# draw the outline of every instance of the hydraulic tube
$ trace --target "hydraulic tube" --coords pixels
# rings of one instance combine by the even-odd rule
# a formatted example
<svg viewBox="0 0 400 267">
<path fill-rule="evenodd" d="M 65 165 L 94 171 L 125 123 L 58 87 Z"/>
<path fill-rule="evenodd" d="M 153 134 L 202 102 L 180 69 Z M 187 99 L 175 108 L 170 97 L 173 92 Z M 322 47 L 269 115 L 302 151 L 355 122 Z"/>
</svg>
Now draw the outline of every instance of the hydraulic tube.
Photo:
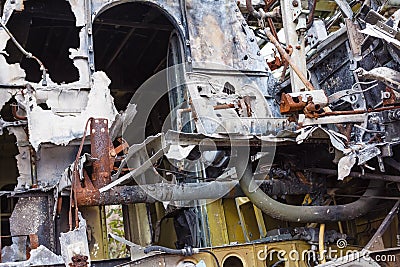
<svg viewBox="0 0 400 267">
<path fill-rule="evenodd" d="M 370 196 L 378 196 L 382 190 L 384 183 L 383 181 L 375 180 L 370 181 L 369 187 L 364 194 L 359 200 L 348 204 L 331 206 L 297 206 L 281 203 L 275 200 L 262 191 L 257 185 L 253 178 L 251 164 L 248 164 L 243 176 L 240 180 L 240 185 L 244 194 L 248 197 L 251 202 L 265 213 L 279 220 L 294 222 L 311 223 L 325 223 L 335 221 L 345 221 L 354 219 L 367 213 L 379 200 L 375 198 L 367 198 Z"/>
</svg>

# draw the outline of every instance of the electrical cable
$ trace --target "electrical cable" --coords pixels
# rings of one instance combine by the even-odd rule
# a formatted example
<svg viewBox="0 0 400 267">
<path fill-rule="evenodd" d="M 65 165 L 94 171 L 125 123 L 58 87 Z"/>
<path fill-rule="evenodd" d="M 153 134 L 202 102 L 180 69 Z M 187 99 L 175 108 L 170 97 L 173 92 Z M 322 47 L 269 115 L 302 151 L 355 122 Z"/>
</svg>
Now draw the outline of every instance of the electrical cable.
<svg viewBox="0 0 400 267">
<path fill-rule="evenodd" d="M 217 267 L 221 267 L 217 257 L 216 256 L 213 252 L 207 249 L 199 248 L 186 247 L 182 249 L 173 249 L 161 246 L 155 245 L 154 246 L 150 246 L 145 248 L 143 252 L 146 254 L 157 251 L 159 252 L 163 252 L 167 254 L 177 255 L 188 256 L 199 253 L 207 253 L 211 255 L 215 261 Z"/>
<path fill-rule="evenodd" d="M 220 264 L 217 257 L 216 256 L 212 251 L 205 249 L 199 249 L 200 252 L 209 253 L 214 259 L 217 266 L 218 267 L 220 267 Z"/>
</svg>

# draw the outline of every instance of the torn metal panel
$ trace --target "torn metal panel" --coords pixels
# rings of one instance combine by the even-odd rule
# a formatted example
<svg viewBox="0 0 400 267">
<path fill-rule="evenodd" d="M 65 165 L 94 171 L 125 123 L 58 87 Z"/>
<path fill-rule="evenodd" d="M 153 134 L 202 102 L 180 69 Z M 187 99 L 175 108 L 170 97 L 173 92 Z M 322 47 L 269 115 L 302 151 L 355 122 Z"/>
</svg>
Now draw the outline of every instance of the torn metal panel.
<svg viewBox="0 0 400 267">
<path fill-rule="evenodd" d="M 85 1 L 73 0 L 68 0 L 69 4 L 71 5 L 71 9 L 75 16 L 76 20 L 76 25 L 77 27 L 84 26 L 86 23 L 86 18 L 87 14 L 85 6 Z"/>
<path fill-rule="evenodd" d="M 338 222 L 337 227 L 361 244 L 367 234 L 354 225 L 363 220 L 378 221 L 386 208 L 379 205 L 398 198 L 397 183 L 398 134 L 400 127 L 398 96 L 385 87 L 396 83 L 400 52 L 390 39 L 396 39 L 397 25 L 398 13 L 392 20 L 368 11 L 367 3 L 357 13 L 357 21 L 350 20 L 356 7 L 339 0 L 339 11 L 334 2 L 274 1 L 284 16 L 267 22 L 272 31 L 263 32 L 264 21 L 258 21 L 254 14 L 271 14 L 272 2 L 250 1 L 258 11 L 243 13 L 244 1 L 193 1 L 155 0 L 145 1 L 111 0 L 71 1 L 44 1 L 57 7 L 66 4 L 69 15 L 57 14 L 59 21 L 52 12 L 29 12 L 29 30 L 36 27 L 45 29 L 44 45 L 38 42 L 35 47 L 38 57 L 53 55 L 49 40 L 68 38 L 56 30 L 65 26 L 75 33 L 80 26 L 78 42 L 61 53 L 78 70 L 72 81 L 60 85 L 51 69 L 46 73 L 47 87 L 39 79 L 26 85 L 31 70 L 25 61 L 9 65 L 4 51 L 0 56 L 0 105 L 8 121 L 15 122 L 26 115 L 28 127 L 8 127 L 17 140 L 18 192 L 6 194 L 20 198 L 11 218 L 12 233 L 39 232 L 39 241 L 54 250 L 58 236 L 53 232 L 65 230 L 68 208 L 93 205 L 147 203 L 123 209 L 127 239 L 133 236 L 147 244 L 154 243 L 180 248 L 214 246 L 215 235 L 225 236 L 213 252 L 223 265 L 230 265 L 227 259 L 237 248 L 242 266 L 273 265 L 277 262 L 256 261 L 255 244 L 272 241 L 278 247 L 289 233 L 277 228 L 278 235 L 268 236 L 263 213 L 278 218 L 276 225 L 305 222 L 348 221 L 346 229 Z M 88 216 L 88 228 L 81 216 L 79 228 L 62 235 L 61 247 L 66 265 L 86 264 L 87 257 L 101 251 L 106 255 L 106 243 L 91 247 L 86 243 L 93 236 L 107 237 L 103 218 Z M 272 26 L 281 27 L 287 41 L 276 40 L 281 53 L 282 84 L 274 78 L 260 50 L 265 43 L 276 38 Z M 23 1 L 7 1 L 2 22 L 6 22 L 23 7 Z M 375 14 L 365 20 L 376 19 L 373 30 L 385 36 L 370 33 L 364 40 L 357 29 L 366 27 L 361 22 L 368 14 Z M 19 238 L 8 250 L 9 255 L 23 255 L 26 241 Z M 91 142 L 83 137 L 86 120 L 100 117 L 101 126 L 91 125 Z M 260 184 L 253 181 L 240 189 L 236 186 L 246 168 L 246 179 L 256 177 Z M 290 78 L 285 76 L 289 64 L 303 76 L 300 84 L 292 70 Z M 379 70 L 379 75 L 356 76 L 358 67 L 371 72 Z M 3 51 L 11 44 L 4 31 L 0 30 Z M 17 102 L 18 113 L 9 111 L 11 98 Z M 204 264 L 214 266 L 213 258 L 201 255 Z M 307 241 L 326 245 L 314 235 Z M 197 257 L 188 258 L 192 265 L 201 264 Z M 341 12 L 347 17 L 346 26 L 340 24 Z M 252 242 L 252 250 L 245 250 L 244 242 Z M 318 10 L 322 4 L 330 6 L 332 10 Z M 312 266 L 320 264 L 322 260 L 314 258 Z M 26 0 L 24 4 L 38 3 L 43 1 Z M 251 200 L 232 199 L 245 195 Z M 385 156 L 396 161 L 388 165 Z M 374 180 L 367 191 L 367 180 Z M 23 46 L 29 46 L 29 42 L 20 41 Z M 309 91 L 301 91 L 306 83 Z M 164 254 L 155 263 L 167 258 Z M 132 10 L 122 12 L 128 5 Z M 284 111 L 281 102 L 289 107 Z M 13 25 L 18 29 L 27 25 Z M 32 23 L 44 19 L 44 23 Z"/>
<path fill-rule="evenodd" d="M 369 24 L 367 24 L 366 28 L 360 31 L 361 33 L 378 38 L 384 39 L 386 41 L 391 44 L 393 44 L 397 46 L 398 47 L 400 47 L 400 41 L 386 34 L 377 28 L 373 25 Z"/>
<path fill-rule="evenodd" d="M 13 262 L 9 261 L 5 263 L 0 263 L 0 266 L 11 267 L 18 267 L 39 266 L 52 266 L 60 264 L 64 264 L 64 262 L 61 256 L 57 255 L 51 251 L 46 247 L 42 245 L 39 246 L 39 247 L 35 249 L 30 251 L 30 257 L 28 260 Z M 3 259 L 4 261 L 4 257 L 3 255 Z"/>
<path fill-rule="evenodd" d="M 51 212 L 53 207 L 49 207 L 51 204 L 48 199 L 48 197 L 40 196 L 42 197 L 23 197 L 19 198 L 15 208 L 10 218 L 10 229 L 11 235 L 17 236 L 18 235 L 25 235 L 36 234 L 39 238 L 40 244 L 50 247 L 54 247 L 54 243 L 53 237 L 48 233 L 54 233 L 54 225 L 50 222 L 52 222 Z M 15 237 L 16 240 L 25 238 L 23 237 Z"/>
<path fill-rule="evenodd" d="M 342 180 L 350 174 L 352 168 L 356 163 L 356 158 L 354 154 L 352 153 L 350 153 L 350 154 L 343 157 L 339 160 L 338 165 L 338 180 Z"/>
<path fill-rule="evenodd" d="M 208 66 L 203 66 L 202 62 L 210 62 L 222 64 L 237 70 L 260 72 L 265 73 L 268 69 L 267 65 L 260 53 L 256 41 L 256 37 L 247 24 L 240 12 L 235 2 L 229 1 L 222 2 L 216 5 L 214 2 L 207 1 L 203 2 L 191 1 L 186 1 L 187 19 L 189 24 L 192 25 L 189 29 L 193 66 L 196 68 L 204 68 Z"/>
<path fill-rule="evenodd" d="M 30 134 L 29 139 L 33 147 L 37 150 L 41 143 L 51 143 L 59 145 L 65 145 L 74 139 L 82 137 L 83 133 L 83 128 L 80 126 L 85 124 L 88 118 L 93 117 L 103 117 L 113 122 L 117 112 L 113 103 L 113 99 L 109 92 L 108 88 L 110 81 L 103 72 L 98 72 L 93 75 L 92 86 L 88 96 L 88 101 L 86 106 L 78 116 L 69 116 L 63 117 L 55 115 L 51 110 L 44 110 L 35 104 L 27 114 Z M 53 123 L 48 124 L 49 120 Z"/>
<path fill-rule="evenodd" d="M 61 233 L 60 237 L 61 249 L 61 254 L 66 267 L 70 267 L 73 262 L 73 257 L 80 255 L 87 257 L 88 266 L 90 267 L 90 256 L 87 237 L 87 232 L 86 221 L 79 213 L 79 227 L 71 231 L 65 233 Z"/>
<path fill-rule="evenodd" d="M 76 155 L 78 147 L 74 146 L 69 146 L 65 147 L 50 145 L 42 145 L 40 149 L 37 153 L 37 158 L 38 162 L 37 166 L 38 186 L 40 188 L 51 188 L 55 186 L 59 183 L 62 176 L 65 170 L 73 161 Z"/>
<path fill-rule="evenodd" d="M 18 149 L 19 153 L 16 157 L 19 175 L 17 179 L 18 182 L 15 189 L 23 189 L 31 187 L 32 183 L 32 176 L 30 164 L 30 155 L 29 142 L 26 133 L 22 128 L 18 127 L 10 127 L 8 129 L 10 134 L 14 134 L 16 136 Z"/>
<path fill-rule="evenodd" d="M 385 83 L 387 85 L 394 88 L 399 89 L 400 87 L 400 81 L 399 79 L 400 73 L 394 70 L 387 67 L 379 67 L 373 69 L 369 71 L 367 71 L 362 68 L 355 70 L 355 72 L 360 78 L 371 79 L 381 81 Z"/>
</svg>

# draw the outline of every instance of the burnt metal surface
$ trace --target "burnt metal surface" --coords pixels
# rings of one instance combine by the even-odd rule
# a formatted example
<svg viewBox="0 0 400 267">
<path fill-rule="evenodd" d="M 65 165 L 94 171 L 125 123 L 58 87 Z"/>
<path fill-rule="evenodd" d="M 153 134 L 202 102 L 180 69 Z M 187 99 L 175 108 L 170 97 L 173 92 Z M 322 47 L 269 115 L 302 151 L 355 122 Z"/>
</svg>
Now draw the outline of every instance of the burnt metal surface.
<svg viewBox="0 0 400 267">
<path fill-rule="evenodd" d="M 118 236 L 135 245 L 128 265 L 205 266 L 229 265 L 248 266 L 336 266 L 332 257 L 324 256 L 294 263 L 256 258 L 258 246 L 269 244 L 315 250 L 334 247 L 338 239 L 369 250 L 390 251 L 400 242 L 397 213 L 399 202 L 390 210 L 387 205 L 399 199 L 400 63 L 400 13 L 397 1 L 378 2 L 374 0 L 364 2 L 284 0 L 278 1 L 145 0 L 96 0 L 68 1 L 15 0 L 1 1 L 0 46 L 0 163 L 1 211 L 2 219 L 1 236 L 11 236 L 11 240 L 1 240 L 2 260 L 20 264 L 44 264 L 39 255 L 61 261 L 54 253 L 62 253 L 66 266 L 97 266 L 95 261 L 114 252 L 106 234 L 119 224 Z M 145 256 L 139 252 L 147 244 L 199 252 L 208 246 L 217 249 L 177 258 L 167 254 Z M 345 258 L 338 266 L 370 266 L 377 266 L 376 260 L 368 261 L 353 255 Z M 108 205 L 118 205 L 123 215 L 110 215 Z M 88 137 L 84 126 L 88 120 L 90 124 Z M 316 223 L 324 223 L 318 230 Z"/>
<path fill-rule="evenodd" d="M 93 166 L 93 172 L 91 178 L 93 184 L 96 188 L 100 188 L 110 183 L 111 181 L 111 165 L 110 160 L 111 154 L 110 147 L 112 147 L 111 141 L 109 137 L 109 133 L 108 120 L 103 118 L 93 118 L 90 123 L 91 147 L 91 155 L 94 159 L 92 166 Z"/>
</svg>

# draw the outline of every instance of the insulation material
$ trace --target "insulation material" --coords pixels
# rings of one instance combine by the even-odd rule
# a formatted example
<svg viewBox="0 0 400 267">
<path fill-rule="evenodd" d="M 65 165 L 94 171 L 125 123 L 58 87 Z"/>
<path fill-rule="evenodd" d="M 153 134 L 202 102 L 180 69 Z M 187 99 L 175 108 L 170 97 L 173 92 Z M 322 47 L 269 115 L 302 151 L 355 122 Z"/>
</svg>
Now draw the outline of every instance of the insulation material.
<svg viewBox="0 0 400 267">
<path fill-rule="evenodd" d="M 97 72 L 93 74 L 92 81 L 92 87 L 88 97 L 87 107 L 77 116 L 66 116 L 62 117 L 54 114 L 51 110 L 44 110 L 36 105 L 33 108 L 28 114 L 30 141 L 35 150 L 38 150 L 40 143 L 52 143 L 58 145 L 67 145 L 71 140 L 82 137 L 86 121 L 91 117 L 97 117 L 109 119 L 111 125 L 115 117 L 118 113 L 113 103 L 113 98 L 108 87 L 111 82 L 104 72 Z"/>
</svg>

